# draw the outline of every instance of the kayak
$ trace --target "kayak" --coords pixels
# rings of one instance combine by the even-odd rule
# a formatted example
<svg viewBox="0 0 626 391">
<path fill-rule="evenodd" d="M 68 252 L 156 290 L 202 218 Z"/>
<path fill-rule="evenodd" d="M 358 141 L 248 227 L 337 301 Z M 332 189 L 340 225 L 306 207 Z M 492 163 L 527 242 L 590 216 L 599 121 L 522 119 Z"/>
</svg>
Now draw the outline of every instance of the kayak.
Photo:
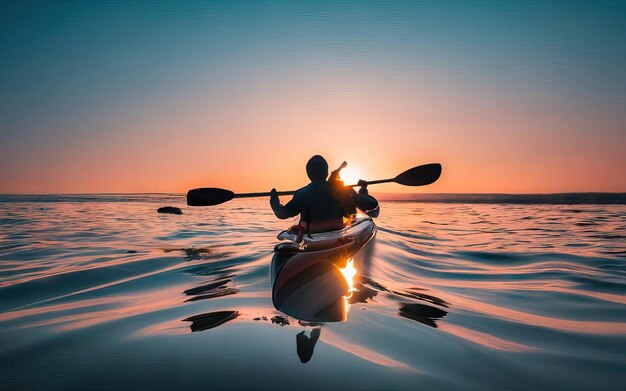
<svg viewBox="0 0 626 391">
<path fill-rule="evenodd" d="M 349 263 L 357 270 L 363 267 L 365 257 L 370 254 L 368 250 L 376 233 L 376 227 L 372 219 L 366 216 L 357 216 L 347 223 L 343 229 L 335 231 L 305 235 L 302 244 L 295 243 L 295 234 L 283 230 L 278 236 L 283 242 L 275 245 L 271 268 L 272 299 L 275 307 L 283 313 L 303 321 L 345 321 L 347 306 L 346 297 L 350 288 L 350 283 L 340 269 L 347 267 Z"/>
<path fill-rule="evenodd" d="M 358 216 L 347 222 L 342 230 L 303 235 L 304 248 L 300 251 L 308 251 L 308 252 L 335 248 L 345 245 L 350 245 L 357 246 L 364 243 L 372 235 L 375 230 L 375 225 L 371 217 L 365 216 Z M 276 238 L 287 241 L 276 245 L 275 252 L 286 252 L 299 251 L 295 249 L 301 246 L 295 242 L 296 234 L 289 231 L 282 231 Z"/>
</svg>

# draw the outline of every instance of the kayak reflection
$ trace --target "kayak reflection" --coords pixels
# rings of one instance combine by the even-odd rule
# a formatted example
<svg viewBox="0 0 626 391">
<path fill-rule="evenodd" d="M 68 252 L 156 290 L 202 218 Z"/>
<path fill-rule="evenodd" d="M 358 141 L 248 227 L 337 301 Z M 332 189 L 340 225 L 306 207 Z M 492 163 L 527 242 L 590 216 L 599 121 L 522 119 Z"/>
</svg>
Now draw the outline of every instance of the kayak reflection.
<svg viewBox="0 0 626 391">
<path fill-rule="evenodd" d="M 312 357 L 314 350 L 315 345 L 319 338 L 321 333 L 321 328 L 317 327 L 311 331 L 310 336 L 306 336 L 304 331 L 297 334 L 296 339 L 297 350 L 297 354 L 299 358 L 302 363 L 307 363 Z"/>
<path fill-rule="evenodd" d="M 356 219 L 343 230 L 315 235 L 309 239 L 307 247 L 302 248 L 289 241 L 276 245 L 271 267 L 272 298 L 274 306 L 280 311 L 291 317 L 304 321 L 321 322 L 337 322 L 346 320 L 348 304 L 366 299 L 352 287 L 353 277 L 369 266 L 371 254 L 372 239 L 377 231 L 371 218 L 361 217 Z M 373 294 L 364 290 L 364 296 Z"/>
</svg>

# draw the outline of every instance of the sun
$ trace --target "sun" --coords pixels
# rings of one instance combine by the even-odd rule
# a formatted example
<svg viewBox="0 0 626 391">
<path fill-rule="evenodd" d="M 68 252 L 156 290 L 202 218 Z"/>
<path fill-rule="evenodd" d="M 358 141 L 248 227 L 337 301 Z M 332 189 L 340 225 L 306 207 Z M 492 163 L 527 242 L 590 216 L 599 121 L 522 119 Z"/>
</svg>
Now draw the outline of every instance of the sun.
<svg viewBox="0 0 626 391">
<path fill-rule="evenodd" d="M 360 174 L 353 167 L 349 166 L 342 170 L 340 174 L 340 178 L 343 180 L 345 185 L 350 185 L 355 184 L 361 179 L 363 179 L 359 177 Z"/>
</svg>

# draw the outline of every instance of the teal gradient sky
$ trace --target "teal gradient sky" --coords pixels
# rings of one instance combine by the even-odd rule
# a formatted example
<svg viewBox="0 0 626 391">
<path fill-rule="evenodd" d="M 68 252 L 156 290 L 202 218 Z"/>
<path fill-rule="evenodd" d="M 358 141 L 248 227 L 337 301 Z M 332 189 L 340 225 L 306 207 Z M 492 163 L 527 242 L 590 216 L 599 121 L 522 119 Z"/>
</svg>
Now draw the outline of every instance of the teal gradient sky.
<svg viewBox="0 0 626 391">
<path fill-rule="evenodd" d="M 323 153 L 334 167 L 347 159 L 363 178 L 387 178 L 413 165 L 437 161 L 445 165 L 442 180 L 420 192 L 509 192 L 626 191 L 626 2 L 616 1 L 344 1 L 124 2 L 52 2 L 13 1 L 0 4 L 0 193 L 152 192 L 159 191 L 183 192 L 196 186 L 219 186 L 241 191 L 296 188 L 305 182 L 304 163 L 314 153 Z M 383 191 L 411 191 L 389 184 Z"/>
</svg>

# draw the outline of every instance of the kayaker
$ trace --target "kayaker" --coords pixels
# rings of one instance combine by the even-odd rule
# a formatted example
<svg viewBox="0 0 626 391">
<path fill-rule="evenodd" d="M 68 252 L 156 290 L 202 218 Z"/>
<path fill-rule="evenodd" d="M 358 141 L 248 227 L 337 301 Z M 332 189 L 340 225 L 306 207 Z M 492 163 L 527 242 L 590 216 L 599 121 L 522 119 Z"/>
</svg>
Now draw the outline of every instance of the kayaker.
<svg viewBox="0 0 626 391">
<path fill-rule="evenodd" d="M 315 155 L 306 163 L 306 171 L 308 176 L 311 181 L 308 185 L 296 191 L 293 197 L 287 204 L 281 205 L 276 189 L 271 189 L 270 204 L 275 215 L 280 219 L 285 219 L 301 215 L 301 225 L 308 224 L 308 233 L 324 232 L 336 230 L 343 228 L 343 219 L 345 212 L 339 202 L 332 196 L 330 183 L 326 181 L 328 174 L 328 164 L 324 158 L 319 155 Z"/>
<path fill-rule="evenodd" d="M 353 195 L 357 193 L 353 189 L 343 186 L 343 182 L 339 181 L 339 171 L 346 166 L 345 161 L 339 169 L 334 171 L 328 181 L 328 164 L 322 156 L 314 155 L 307 163 L 306 168 L 307 174 L 312 183 L 296 191 L 292 199 L 285 205 L 281 205 L 276 189 L 272 189 L 270 197 L 270 204 L 275 215 L 280 219 L 284 219 L 301 215 L 301 219 L 298 229 L 300 239 L 304 232 L 315 233 L 338 230 L 344 227 L 343 217 L 349 217 L 356 212 L 356 206 Z M 361 180 L 362 192 L 367 195 L 367 182 Z"/>
</svg>

